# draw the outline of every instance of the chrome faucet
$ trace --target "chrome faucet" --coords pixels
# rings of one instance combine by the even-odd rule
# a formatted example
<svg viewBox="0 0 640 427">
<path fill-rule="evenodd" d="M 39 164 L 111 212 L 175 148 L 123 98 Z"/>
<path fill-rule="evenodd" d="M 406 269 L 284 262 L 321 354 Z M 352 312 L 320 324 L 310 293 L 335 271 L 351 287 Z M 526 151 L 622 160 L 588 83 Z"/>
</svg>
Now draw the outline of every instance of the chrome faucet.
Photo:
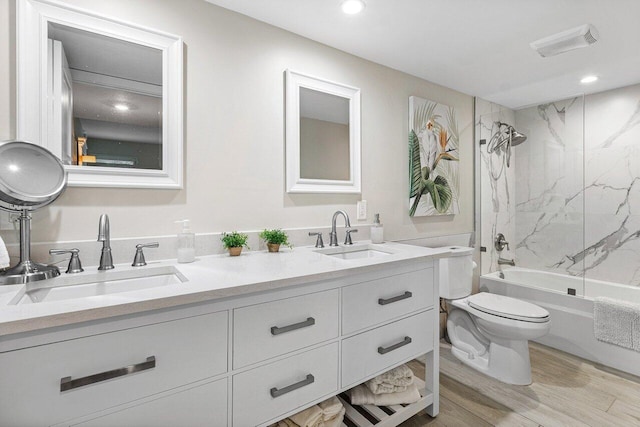
<svg viewBox="0 0 640 427">
<path fill-rule="evenodd" d="M 99 221 L 99 228 L 98 237 L 97 241 L 103 242 L 103 246 L 101 252 L 100 262 L 98 270 L 108 270 L 114 268 L 111 251 L 110 242 L 110 231 L 109 218 L 107 214 L 101 214 Z"/>
<path fill-rule="evenodd" d="M 515 266 L 515 261 L 516 260 L 512 259 L 511 260 L 500 257 L 499 257 L 497 262 L 499 266 L 500 265 L 506 265 Z"/>
<path fill-rule="evenodd" d="M 507 242 L 505 237 L 502 233 L 498 233 L 494 241 L 494 246 L 497 251 L 500 252 L 506 247 L 508 251 L 509 249 L 509 242 Z"/>
<path fill-rule="evenodd" d="M 357 229 L 352 229 L 351 226 L 349 217 L 347 213 L 342 210 L 338 210 L 333 214 L 332 221 L 332 226 L 330 234 L 329 233 L 330 238 L 330 242 L 329 246 L 338 246 L 337 238 L 336 223 L 337 218 L 340 214 L 344 217 L 345 221 L 346 234 L 345 239 L 345 244 L 352 244 L 350 233 L 353 232 L 357 232 Z"/>
</svg>

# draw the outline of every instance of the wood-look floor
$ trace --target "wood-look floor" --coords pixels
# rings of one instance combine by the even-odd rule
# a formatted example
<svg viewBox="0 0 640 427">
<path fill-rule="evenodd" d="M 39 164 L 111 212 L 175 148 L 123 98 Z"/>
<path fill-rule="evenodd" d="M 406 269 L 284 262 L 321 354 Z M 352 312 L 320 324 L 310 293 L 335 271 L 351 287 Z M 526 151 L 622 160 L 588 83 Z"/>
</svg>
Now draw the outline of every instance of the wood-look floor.
<svg viewBox="0 0 640 427">
<path fill-rule="evenodd" d="M 400 425 L 404 427 L 435 426 L 463 427 L 504 426 L 530 426 L 534 427 L 577 426 L 607 427 L 612 426 L 640 426 L 640 378 L 621 373 L 560 351 L 530 342 L 530 351 L 533 383 L 528 386 L 518 386 L 508 385 L 483 375 L 461 363 L 451 355 L 449 345 L 442 343 L 440 349 L 440 414 L 435 418 L 430 417 L 423 411 Z M 424 375 L 424 366 L 414 360 L 411 367 L 418 376 Z"/>
</svg>

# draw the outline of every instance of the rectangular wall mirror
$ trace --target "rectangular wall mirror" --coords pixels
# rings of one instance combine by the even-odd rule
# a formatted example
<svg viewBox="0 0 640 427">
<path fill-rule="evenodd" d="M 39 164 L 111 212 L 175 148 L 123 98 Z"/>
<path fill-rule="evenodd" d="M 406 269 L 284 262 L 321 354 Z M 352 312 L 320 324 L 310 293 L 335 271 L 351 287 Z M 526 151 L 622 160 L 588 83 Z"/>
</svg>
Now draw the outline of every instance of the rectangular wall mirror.
<svg viewBox="0 0 640 427">
<path fill-rule="evenodd" d="M 44 0 L 18 0 L 17 100 L 18 104 L 17 138 L 42 145 L 59 157 L 69 173 L 69 185 L 80 186 L 154 188 L 182 188 L 182 42 L 180 37 L 122 22 L 73 7 Z"/>
<path fill-rule="evenodd" d="M 361 193 L 360 162 L 360 89 L 287 70 L 286 75 L 286 164 L 287 192 L 292 193 Z"/>
</svg>

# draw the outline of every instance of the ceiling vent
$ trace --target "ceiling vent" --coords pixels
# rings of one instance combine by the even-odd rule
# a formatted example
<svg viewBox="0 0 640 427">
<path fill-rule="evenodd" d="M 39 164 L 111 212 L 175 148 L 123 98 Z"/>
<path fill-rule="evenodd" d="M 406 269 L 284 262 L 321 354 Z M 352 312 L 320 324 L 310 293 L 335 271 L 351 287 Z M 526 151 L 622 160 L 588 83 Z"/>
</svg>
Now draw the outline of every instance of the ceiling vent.
<svg viewBox="0 0 640 427">
<path fill-rule="evenodd" d="M 578 27 L 574 28 L 552 35 L 530 43 L 531 48 L 537 51 L 543 57 L 547 57 L 557 55 L 572 50 L 589 46 L 595 43 L 599 40 L 599 36 L 598 32 L 594 26 L 590 24 L 585 24 Z"/>
</svg>

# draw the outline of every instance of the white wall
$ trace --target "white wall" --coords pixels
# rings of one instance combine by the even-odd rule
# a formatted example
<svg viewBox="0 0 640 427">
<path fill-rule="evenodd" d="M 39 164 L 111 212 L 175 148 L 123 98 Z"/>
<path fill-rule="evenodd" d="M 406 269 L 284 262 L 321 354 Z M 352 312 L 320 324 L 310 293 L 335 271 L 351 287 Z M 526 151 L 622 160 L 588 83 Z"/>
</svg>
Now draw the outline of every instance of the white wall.
<svg viewBox="0 0 640 427">
<path fill-rule="evenodd" d="M 355 219 L 355 203 L 361 197 L 349 195 L 287 195 L 284 188 L 284 70 L 288 68 L 362 88 L 362 198 L 369 201 L 369 214 L 366 223 L 372 222 L 373 213 L 380 212 L 387 239 L 403 239 L 469 232 L 473 230 L 473 166 L 472 97 L 364 60 L 199 0 L 66 0 L 71 4 L 138 24 L 181 35 L 185 44 L 185 189 L 178 191 L 69 188 L 55 204 L 34 214 L 33 241 L 90 240 L 96 238 L 99 213 L 109 213 L 113 238 L 172 234 L 176 230 L 173 220 L 190 217 L 195 232 L 261 229 L 265 227 L 311 227 L 328 225 L 335 209 L 345 209 Z M 412 94 L 453 106 L 457 109 L 461 127 L 460 212 L 456 217 L 408 218 L 408 150 L 407 146 L 408 98 Z M 0 0 L 0 140 L 15 137 L 15 39 L 15 6 L 12 0 Z M 15 241 L 14 233 L 1 232 L 4 240 Z"/>
</svg>

